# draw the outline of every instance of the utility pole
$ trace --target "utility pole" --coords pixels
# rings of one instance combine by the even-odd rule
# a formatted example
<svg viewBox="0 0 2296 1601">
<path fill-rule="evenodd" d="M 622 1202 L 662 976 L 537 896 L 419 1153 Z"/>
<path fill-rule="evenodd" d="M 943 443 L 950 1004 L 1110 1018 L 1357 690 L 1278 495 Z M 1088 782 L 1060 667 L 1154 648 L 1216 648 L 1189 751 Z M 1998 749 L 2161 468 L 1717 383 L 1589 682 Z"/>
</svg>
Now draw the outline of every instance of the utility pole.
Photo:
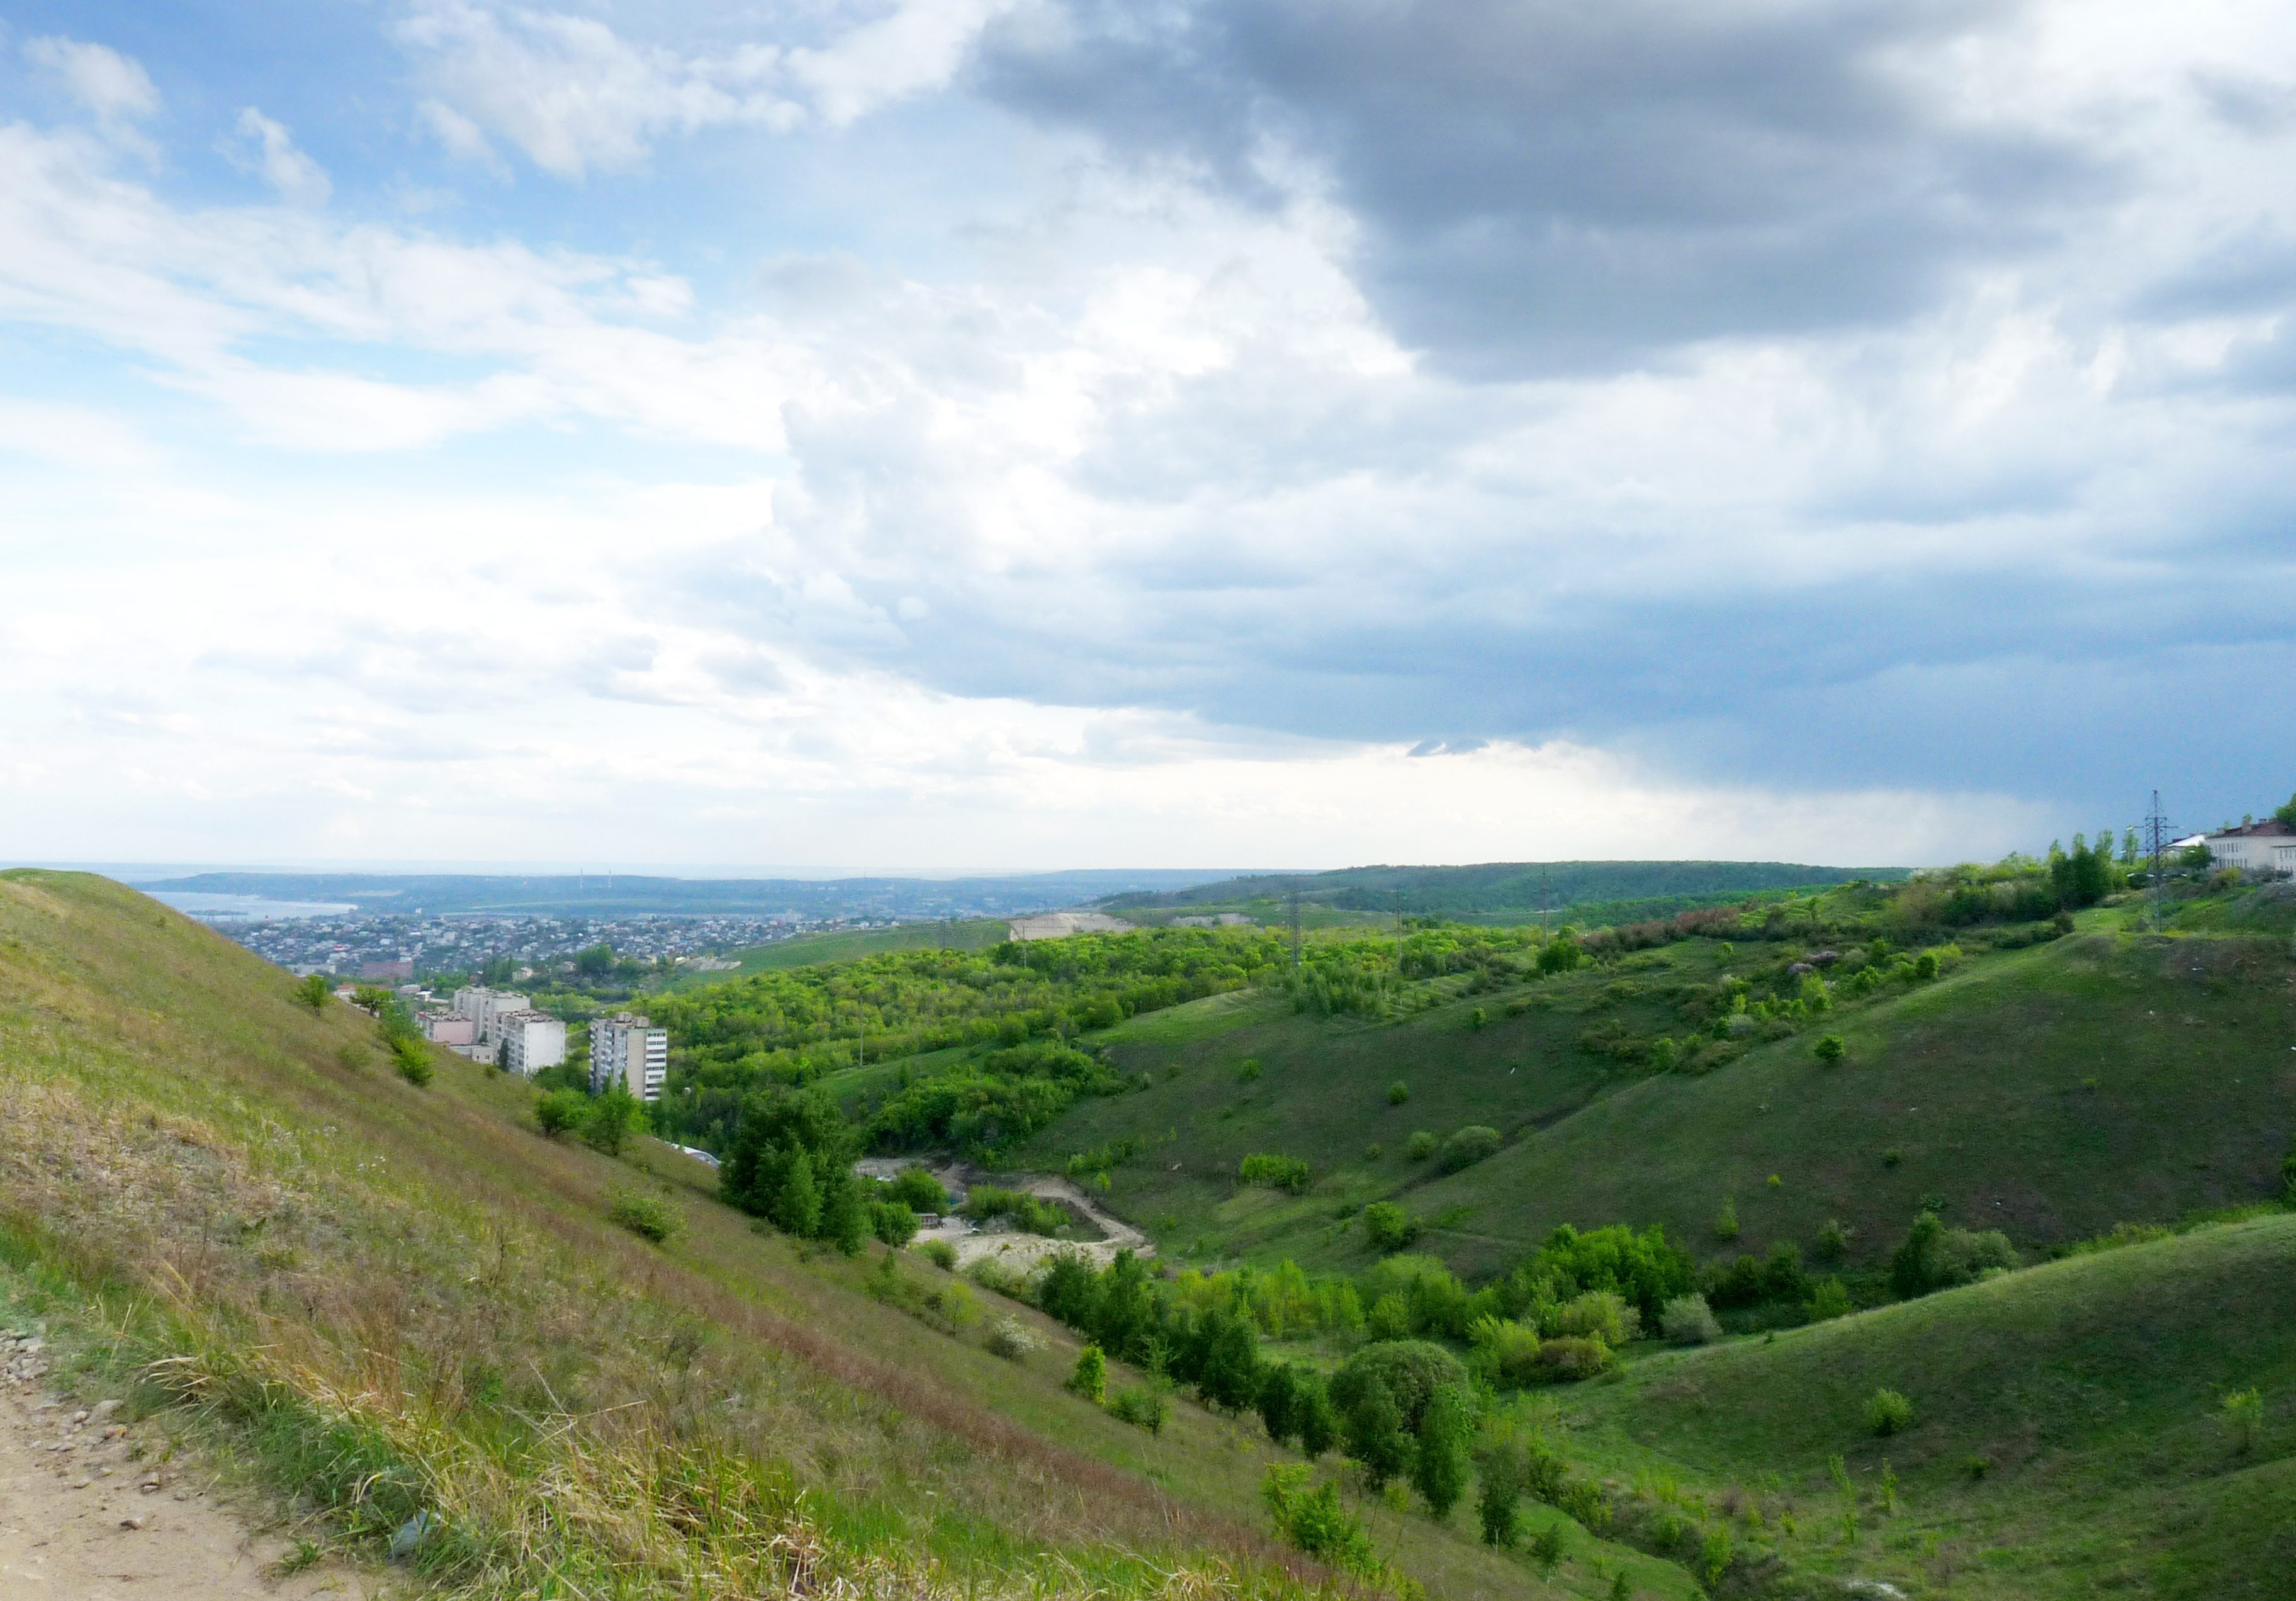
<svg viewBox="0 0 2296 1601">
<path fill-rule="evenodd" d="M 2150 809 L 2144 820 L 2144 843 L 2151 858 L 2150 892 L 2152 925 L 2156 932 L 2163 926 L 2163 885 L 2164 855 L 2170 840 L 2171 826 L 2162 809 L 2160 795 L 2156 788 L 2152 793 Z"/>
</svg>

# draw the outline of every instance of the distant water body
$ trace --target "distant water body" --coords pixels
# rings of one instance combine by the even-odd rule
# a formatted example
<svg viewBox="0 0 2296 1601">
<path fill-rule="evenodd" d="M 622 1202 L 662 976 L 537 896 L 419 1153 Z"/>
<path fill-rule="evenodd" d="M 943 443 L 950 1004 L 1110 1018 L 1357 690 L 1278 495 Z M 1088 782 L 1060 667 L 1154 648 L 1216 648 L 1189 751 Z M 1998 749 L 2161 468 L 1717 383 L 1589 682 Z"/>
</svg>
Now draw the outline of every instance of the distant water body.
<svg viewBox="0 0 2296 1601">
<path fill-rule="evenodd" d="M 154 899 L 189 915 L 209 921 L 313 918 L 342 915 L 357 909 L 352 904 L 313 901 L 290 901 L 248 895 L 187 892 L 160 890 L 144 891 Z"/>
</svg>

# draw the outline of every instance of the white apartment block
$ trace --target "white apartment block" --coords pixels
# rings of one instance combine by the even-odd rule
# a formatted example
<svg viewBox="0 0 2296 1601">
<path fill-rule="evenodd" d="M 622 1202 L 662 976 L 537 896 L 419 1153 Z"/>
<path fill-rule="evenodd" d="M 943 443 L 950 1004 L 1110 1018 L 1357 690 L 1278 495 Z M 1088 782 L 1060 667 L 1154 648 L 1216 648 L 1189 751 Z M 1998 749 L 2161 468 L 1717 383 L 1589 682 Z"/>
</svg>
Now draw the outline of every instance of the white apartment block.
<svg viewBox="0 0 2296 1601">
<path fill-rule="evenodd" d="M 452 1005 L 456 1014 L 472 1019 L 476 1027 L 477 1041 L 482 1044 L 490 1043 L 497 1038 L 496 1020 L 502 1015 L 531 1010 L 530 998 L 526 995 L 477 987 L 457 989 Z"/>
<path fill-rule="evenodd" d="M 592 1022 L 590 1087 L 594 1094 L 603 1093 L 609 1084 L 619 1080 L 634 1097 L 649 1102 L 660 1098 L 667 1075 L 668 1049 L 667 1030 L 652 1025 L 648 1018 L 626 1013 Z"/>
<path fill-rule="evenodd" d="M 2296 874 L 2296 828 L 2273 818 L 2207 834 L 2203 842 L 2218 866 L 2232 866 L 2256 873 L 2286 874 Z"/>
<path fill-rule="evenodd" d="M 566 1026 L 561 1020 L 539 1011 L 529 1009 L 499 1014 L 495 1020 L 499 1045 L 499 1064 L 505 1070 L 529 1078 L 544 1069 L 562 1063 L 565 1060 Z"/>
</svg>

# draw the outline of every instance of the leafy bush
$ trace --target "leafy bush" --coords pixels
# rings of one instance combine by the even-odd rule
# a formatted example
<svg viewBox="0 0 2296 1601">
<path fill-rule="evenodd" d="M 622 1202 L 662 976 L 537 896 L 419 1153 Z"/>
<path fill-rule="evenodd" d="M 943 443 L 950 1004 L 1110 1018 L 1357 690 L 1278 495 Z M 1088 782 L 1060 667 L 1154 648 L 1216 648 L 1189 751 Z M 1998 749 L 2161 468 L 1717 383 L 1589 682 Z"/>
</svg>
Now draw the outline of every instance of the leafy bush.
<svg viewBox="0 0 2296 1601">
<path fill-rule="evenodd" d="M 1914 1414 L 1913 1402 L 1904 1394 L 1884 1387 L 1877 1389 L 1865 1405 L 1865 1420 L 1869 1431 L 1877 1435 L 1886 1437 L 1902 1432 L 1912 1424 Z"/>
<path fill-rule="evenodd" d="M 1019 1362 L 1043 1348 L 1045 1342 L 1017 1318 L 1007 1314 L 993 1326 L 986 1345 L 991 1353 L 1008 1360 Z"/>
<path fill-rule="evenodd" d="M 1824 1321 L 1848 1315 L 1856 1310 L 1842 1279 L 1830 1276 L 1818 1284 L 1805 1309 L 1809 1320 L 1814 1323 Z"/>
<path fill-rule="evenodd" d="M 1359 1521 L 1343 1507 L 1336 1482 L 1327 1480 L 1310 1487 L 1314 1470 L 1303 1465 L 1273 1465 L 1266 1471 L 1261 1491 L 1277 1532 L 1303 1552 L 1360 1577 L 1372 1577 L 1381 1570 L 1369 1537 Z"/>
<path fill-rule="evenodd" d="M 1814 1253 L 1822 1261 L 1839 1261 L 1846 1253 L 1853 1232 L 1838 1219 L 1829 1219 L 1820 1228 Z"/>
<path fill-rule="evenodd" d="M 1410 1091 L 1407 1083 L 1398 1080 L 1390 1084 L 1386 1092 L 1387 1102 L 1391 1106 L 1398 1106 L 1409 1100 Z"/>
<path fill-rule="evenodd" d="M 551 1091 L 537 1101 L 535 1108 L 537 1121 L 544 1135 L 553 1137 L 579 1127 L 589 1113 L 589 1097 L 581 1091 L 569 1088 Z"/>
<path fill-rule="evenodd" d="M 939 1180 L 922 1166 L 912 1165 L 902 1169 L 883 1187 L 883 1199 L 906 1206 L 911 1212 L 918 1214 L 939 1214 L 947 1209 L 948 1195 Z"/>
<path fill-rule="evenodd" d="M 916 1215 L 902 1202 L 880 1200 L 871 1203 L 868 1209 L 868 1222 L 871 1232 L 887 1245 L 898 1248 L 914 1237 L 920 1227 Z"/>
<path fill-rule="evenodd" d="M 918 1249 L 918 1253 L 946 1271 L 954 1271 L 958 1258 L 952 1243 L 943 1239 L 932 1239 L 925 1242 Z"/>
<path fill-rule="evenodd" d="M 1419 1220 L 1406 1213 L 1399 1204 L 1390 1202 L 1378 1202 L 1366 1206 L 1363 1214 L 1365 1231 L 1369 1243 L 1376 1249 L 1386 1251 L 1399 1250 L 1417 1237 L 1422 1227 Z"/>
<path fill-rule="evenodd" d="M 1444 1142 L 1438 1163 L 1439 1170 L 1447 1173 L 1458 1171 L 1482 1161 L 1497 1153 L 1503 1143 L 1498 1131 L 1490 1127 L 1472 1125 L 1458 1129 Z"/>
<path fill-rule="evenodd" d="M 1468 1391 L 1464 1383 L 1444 1383 L 1437 1385 L 1419 1420 L 1412 1459 L 1412 1482 L 1437 1521 L 1445 1521 L 1464 1494 L 1470 1476 L 1468 1448 L 1473 1431 L 1473 1411 Z"/>
<path fill-rule="evenodd" d="M 390 1042 L 393 1065 L 403 1079 L 416 1088 L 427 1086 L 432 1080 L 435 1070 L 426 1046 L 419 1038 L 394 1038 Z"/>
<path fill-rule="evenodd" d="M 1304 1160 L 1275 1154 L 1255 1154 L 1246 1155 L 1240 1163 L 1239 1177 L 1244 1185 L 1277 1188 L 1296 1194 L 1307 1189 L 1310 1176 L 1309 1166 Z"/>
<path fill-rule="evenodd" d="M 1072 1220 L 1065 1209 L 1056 1203 L 1042 1201 L 1025 1192 L 983 1185 L 972 1186 L 961 1211 L 966 1216 L 983 1220 L 1001 1216 L 1009 1217 L 1021 1229 L 1046 1236 L 1054 1236 Z"/>
<path fill-rule="evenodd" d="M 1917 1215 L 1905 1241 L 1892 1257 L 1890 1274 L 1892 1289 L 1905 1299 L 1972 1282 L 1990 1269 L 2016 1268 L 2020 1260 L 2005 1236 L 1997 1231 L 1973 1232 L 1948 1227 L 1933 1211 L 1925 1210 Z"/>
<path fill-rule="evenodd" d="M 1379 1297 L 1373 1302 L 1365 1319 L 1365 1330 L 1373 1340 L 1390 1341 L 1404 1339 L 1414 1331 L 1410 1305 L 1405 1295 L 1398 1292 L 1390 1292 Z"/>
<path fill-rule="evenodd" d="M 1086 1342 L 1080 1350 L 1077 1362 L 1064 1386 L 1073 1393 L 1097 1405 L 1104 1402 L 1107 1369 L 1105 1355 L 1096 1343 Z"/>
<path fill-rule="evenodd" d="M 1734 1197 L 1726 1197 L 1711 1225 L 1713 1235 L 1718 1240 L 1727 1241 L 1737 1238 L 1741 1230 Z"/>
<path fill-rule="evenodd" d="M 1558 1226 L 1531 1260 L 1519 1270 L 1519 1279 L 1530 1286 L 1544 1279 L 1553 1298 L 1560 1300 L 1587 1290 L 1613 1290 L 1636 1306 L 1644 1321 L 1655 1322 L 1666 1301 L 1696 1290 L 1694 1266 L 1687 1252 L 1667 1240 L 1662 1231 L 1655 1227 L 1637 1234 L 1618 1224 L 1583 1233 L 1570 1225 Z"/>
<path fill-rule="evenodd" d="M 1476 1319 L 1470 1331 L 1473 1367 L 1485 1382 L 1496 1387 L 1521 1387 L 1538 1381 L 1545 1376 L 1539 1366 L 1541 1335 L 1536 1327 L 1516 1321 L 1488 1316 Z"/>
<path fill-rule="evenodd" d="M 1108 1400 L 1109 1413 L 1121 1421 L 1146 1430 L 1152 1434 L 1160 1434 L 1168 1416 L 1168 1405 L 1164 1394 L 1146 1385 L 1133 1385 L 1119 1391 Z"/>
<path fill-rule="evenodd" d="M 2220 1415 L 2238 1452 L 2245 1455 L 2253 1449 L 2262 1424 L 2263 1402 L 2259 1388 L 2252 1387 L 2246 1391 L 2228 1393 L 2222 1399 Z"/>
<path fill-rule="evenodd" d="M 970 1285 L 958 1277 L 927 1288 L 922 1296 L 922 1306 L 932 1320 L 947 1332 L 959 1333 L 971 1327 L 979 1321 L 981 1315 L 980 1302 Z"/>
<path fill-rule="evenodd" d="M 1677 1298 L 1667 1302 L 1661 1312 L 1660 1329 L 1668 1342 L 1679 1346 L 1697 1345 L 1710 1342 L 1721 1337 L 1721 1327 L 1703 1296 L 1693 1294 Z"/>
<path fill-rule="evenodd" d="M 1552 1574 L 1560 1564 L 1564 1551 L 1564 1538 L 1560 1523 L 1550 1523 L 1531 1537 L 1526 1547 L 1528 1556 L 1542 1574 Z"/>
<path fill-rule="evenodd" d="M 629 1137 L 642 1127 L 644 1114 L 641 1104 L 623 1088 L 616 1084 L 594 1099 L 579 1129 L 581 1138 L 594 1148 L 609 1156 L 619 1155 Z"/>
<path fill-rule="evenodd" d="M 1576 1297 L 1561 1308 L 1556 1321 L 1556 1331 L 1561 1335 L 1595 1338 L 1614 1350 L 1622 1346 L 1639 1334 L 1639 1312 L 1614 1292 L 1589 1291 Z"/>
<path fill-rule="evenodd" d="M 1846 1046 L 1841 1035 L 1832 1033 L 1821 1035 L 1812 1047 L 1812 1055 L 1822 1063 L 1831 1066 L 1840 1063 L 1846 1055 Z"/>
<path fill-rule="evenodd" d="M 1408 1159 L 1414 1162 L 1423 1161 L 1435 1154 L 1439 1146 L 1439 1139 L 1431 1131 L 1421 1130 L 1413 1133 L 1406 1141 L 1406 1153 Z"/>
<path fill-rule="evenodd" d="M 636 1190 L 619 1187 L 610 1191 L 607 1219 L 655 1244 L 667 1244 L 684 1228 L 684 1215 L 660 1197 Z"/>
<path fill-rule="evenodd" d="M 327 976 L 315 973 L 305 977 L 296 985 L 293 993 L 296 1000 L 316 1013 L 322 1011 L 332 992 Z"/>
<path fill-rule="evenodd" d="M 1609 1368 L 1612 1360 L 1612 1350 L 1600 1338 L 1566 1336 L 1546 1340 L 1540 1346 L 1538 1360 L 1541 1375 L 1551 1382 L 1577 1382 L 1596 1376 Z"/>
</svg>

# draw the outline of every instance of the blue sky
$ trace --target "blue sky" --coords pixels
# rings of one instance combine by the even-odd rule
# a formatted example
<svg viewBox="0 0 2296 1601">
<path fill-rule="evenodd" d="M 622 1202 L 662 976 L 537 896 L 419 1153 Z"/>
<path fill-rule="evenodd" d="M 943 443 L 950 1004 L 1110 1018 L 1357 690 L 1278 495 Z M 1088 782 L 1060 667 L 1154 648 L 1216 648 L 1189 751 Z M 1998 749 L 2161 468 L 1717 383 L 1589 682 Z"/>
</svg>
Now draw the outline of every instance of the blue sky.
<svg viewBox="0 0 2296 1601">
<path fill-rule="evenodd" d="M 17 858 L 845 862 L 918 870 L 1721 854 L 1877 864 L 1985 856 L 2136 818 L 2152 786 L 2193 825 L 2270 808 L 2296 784 L 2278 703 L 2294 666 L 2296 23 L 2264 4 L 2140 4 L 1394 0 L 870 0 L 701 6 L 309 0 L 299 4 L 0 4 L 0 846 Z"/>
</svg>

